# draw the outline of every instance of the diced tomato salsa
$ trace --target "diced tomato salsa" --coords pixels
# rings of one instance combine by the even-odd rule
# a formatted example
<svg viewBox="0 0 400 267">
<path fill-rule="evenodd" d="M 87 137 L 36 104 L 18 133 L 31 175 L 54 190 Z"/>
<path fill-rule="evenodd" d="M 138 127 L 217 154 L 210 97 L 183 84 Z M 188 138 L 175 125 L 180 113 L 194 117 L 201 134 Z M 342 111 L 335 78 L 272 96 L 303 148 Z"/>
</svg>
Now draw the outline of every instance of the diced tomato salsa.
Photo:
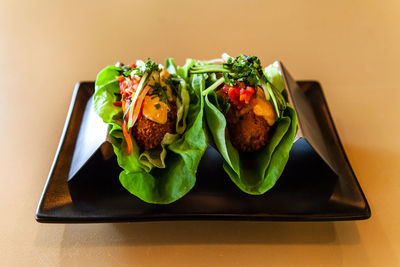
<svg viewBox="0 0 400 267">
<path fill-rule="evenodd" d="M 118 76 L 117 79 L 119 81 L 120 87 L 120 95 L 126 99 L 130 99 L 134 93 L 135 93 L 140 82 L 140 80 L 134 78 L 132 79 L 129 77 Z"/>
<path fill-rule="evenodd" d="M 229 102 L 234 105 L 237 109 L 240 109 L 245 105 L 250 103 L 251 98 L 255 91 L 253 87 L 249 86 L 245 86 L 244 83 L 238 83 L 238 84 L 234 86 L 230 86 L 226 84 L 223 85 L 222 90 L 226 95 L 227 96 L 229 96 Z"/>
</svg>

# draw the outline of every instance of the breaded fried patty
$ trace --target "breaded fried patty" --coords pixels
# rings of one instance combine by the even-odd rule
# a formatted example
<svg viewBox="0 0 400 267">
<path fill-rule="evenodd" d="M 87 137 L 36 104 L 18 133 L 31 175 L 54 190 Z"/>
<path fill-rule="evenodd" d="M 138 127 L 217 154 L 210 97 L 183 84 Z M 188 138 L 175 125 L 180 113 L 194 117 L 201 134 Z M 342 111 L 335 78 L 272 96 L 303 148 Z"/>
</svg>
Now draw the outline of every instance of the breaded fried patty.
<svg viewBox="0 0 400 267">
<path fill-rule="evenodd" d="M 229 132 L 230 140 L 234 147 L 241 151 L 246 152 L 250 152 L 258 150 L 262 147 L 266 145 L 268 140 L 268 133 L 270 128 L 266 120 L 262 117 L 257 115 L 250 109 L 244 114 L 240 114 L 240 111 L 234 108 L 230 108 L 226 115 L 228 134 Z"/>
<path fill-rule="evenodd" d="M 142 116 L 137 120 L 132 130 L 133 136 L 139 146 L 144 150 L 153 149 L 160 145 L 162 140 L 166 133 L 175 133 L 175 128 L 177 116 L 177 109 L 175 103 L 171 102 L 170 103 L 171 110 L 168 113 L 168 118 L 166 124 L 160 124 L 152 121 Z"/>
</svg>

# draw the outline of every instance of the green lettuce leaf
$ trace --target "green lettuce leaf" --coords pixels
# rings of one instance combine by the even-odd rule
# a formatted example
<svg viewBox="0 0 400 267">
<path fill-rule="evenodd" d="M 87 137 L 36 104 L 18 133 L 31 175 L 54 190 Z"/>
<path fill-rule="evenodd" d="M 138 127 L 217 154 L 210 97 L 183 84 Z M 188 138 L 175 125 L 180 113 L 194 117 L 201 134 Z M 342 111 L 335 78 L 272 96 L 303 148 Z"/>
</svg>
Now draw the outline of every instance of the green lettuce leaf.
<svg viewBox="0 0 400 267">
<path fill-rule="evenodd" d="M 212 137 L 212 142 L 224 159 L 224 169 L 234 183 L 243 191 L 247 193 L 257 195 L 262 194 L 272 188 L 282 173 L 287 162 L 290 150 L 293 144 L 297 129 L 297 117 L 296 112 L 289 105 L 285 110 L 282 117 L 271 129 L 271 135 L 269 143 L 258 151 L 245 153 L 237 150 L 226 136 L 226 120 L 224 114 L 227 110 L 226 103 L 222 103 L 213 90 L 205 96 L 205 103 L 204 110 L 208 133 Z M 276 66 L 267 67 L 266 77 L 278 90 L 283 91 L 285 90 L 282 78 Z"/>
<path fill-rule="evenodd" d="M 276 61 L 272 64 L 271 64 L 264 69 L 264 73 L 268 81 L 272 83 L 279 91 L 285 98 L 287 102 L 288 100 L 288 95 L 285 89 L 285 85 L 282 76 L 278 61 Z"/>
<path fill-rule="evenodd" d="M 121 109 L 112 104 L 116 101 L 116 93 L 119 93 L 119 83 L 116 78 L 120 73 L 123 69 L 113 66 L 108 66 L 102 71 L 98 74 L 95 85 L 96 89 L 94 95 L 94 108 L 98 115 L 102 118 L 105 123 L 117 123 L 113 118 L 121 111 Z"/>
<path fill-rule="evenodd" d="M 161 148 L 147 151 L 140 153 L 140 149 L 133 138 L 133 152 L 129 155 L 125 155 L 126 145 L 121 128 L 123 115 L 120 108 L 113 105 L 116 100 L 116 95 L 119 91 L 119 86 L 116 76 L 120 75 L 121 69 L 113 66 L 109 66 L 99 73 L 96 82 L 96 90 L 94 95 L 95 111 L 109 126 L 109 134 L 119 165 L 124 169 L 121 173 L 119 178 L 122 185 L 131 193 L 148 203 L 167 204 L 175 201 L 185 195 L 195 185 L 197 168 L 207 146 L 206 139 L 203 129 L 203 102 L 200 91 L 202 87 L 197 87 L 199 91 L 194 91 L 192 87 L 187 84 L 187 71 L 190 67 L 186 65 L 178 69 L 172 59 L 168 59 L 166 65 L 167 70 L 172 74 L 180 73 L 185 76 L 178 76 L 180 85 L 178 90 L 177 105 L 177 134 L 167 134 L 163 139 Z"/>
<path fill-rule="evenodd" d="M 274 62 L 274 63 L 268 66 L 264 69 L 265 76 L 266 76 L 268 81 L 272 83 L 280 92 L 283 92 L 285 89 L 285 87 L 283 79 L 281 75 L 280 67 L 278 62 Z"/>
</svg>

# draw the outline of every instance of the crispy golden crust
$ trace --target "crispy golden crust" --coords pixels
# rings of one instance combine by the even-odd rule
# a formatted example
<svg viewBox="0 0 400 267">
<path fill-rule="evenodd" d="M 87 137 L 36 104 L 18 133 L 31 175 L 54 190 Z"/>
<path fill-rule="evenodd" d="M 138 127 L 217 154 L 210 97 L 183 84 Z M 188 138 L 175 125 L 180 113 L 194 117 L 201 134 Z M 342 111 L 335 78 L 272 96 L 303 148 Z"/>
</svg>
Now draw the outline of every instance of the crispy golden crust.
<svg viewBox="0 0 400 267">
<path fill-rule="evenodd" d="M 238 110 L 231 107 L 228 111 L 226 115 L 227 125 L 227 129 L 229 134 L 230 140 L 235 148 L 241 151 L 246 152 L 250 152 L 258 150 L 262 147 L 266 145 L 268 141 L 268 133 L 270 128 L 267 122 L 263 117 L 255 115 L 252 109 L 249 109 L 246 113 L 242 113 Z"/>
<path fill-rule="evenodd" d="M 175 103 L 170 102 L 171 109 L 168 113 L 168 121 L 164 124 L 160 124 L 152 121 L 142 116 L 136 121 L 135 125 L 132 130 L 133 136 L 140 148 L 146 150 L 155 148 L 160 145 L 162 140 L 166 133 L 174 133 L 176 128 L 177 111 Z"/>
</svg>

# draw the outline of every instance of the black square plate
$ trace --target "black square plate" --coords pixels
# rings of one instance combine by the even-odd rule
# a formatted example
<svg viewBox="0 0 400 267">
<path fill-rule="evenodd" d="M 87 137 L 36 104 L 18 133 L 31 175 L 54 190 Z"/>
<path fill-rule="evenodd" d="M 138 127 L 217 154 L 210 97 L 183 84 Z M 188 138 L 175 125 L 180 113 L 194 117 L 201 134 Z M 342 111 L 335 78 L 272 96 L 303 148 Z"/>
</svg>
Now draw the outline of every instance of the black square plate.
<svg viewBox="0 0 400 267">
<path fill-rule="evenodd" d="M 209 147 L 199 166 L 196 185 L 187 195 L 172 204 L 164 205 L 147 204 L 129 193 L 120 185 L 118 177 L 120 170 L 113 157 L 109 165 L 113 168 L 99 166 L 81 174 L 81 178 L 68 182 L 76 142 L 85 112 L 88 112 L 91 97 L 94 91 L 94 82 L 82 82 L 76 86 L 60 143 L 36 212 L 37 222 L 56 223 L 123 222 L 169 220 L 260 220 L 305 221 L 352 220 L 366 219 L 370 217 L 370 208 L 347 159 L 337 134 L 319 83 L 314 81 L 299 81 L 298 86 L 302 99 L 297 99 L 296 93 L 291 92 L 292 101 L 298 109 L 300 100 L 307 102 L 308 109 L 317 127 L 304 123 L 299 127 L 305 130 L 320 132 L 323 137 L 324 148 L 331 157 L 326 161 L 334 168 L 334 175 L 318 171 L 321 159 L 317 156 L 305 157 L 298 153 L 299 147 L 305 144 L 303 139 L 296 141 L 291 152 L 289 161 L 284 172 L 273 189 L 260 196 L 248 195 L 239 190 L 222 170 L 222 158 L 213 148 Z M 95 156 L 91 158 L 92 165 L 97 160 Z M 298 120 L 301 124 L 301 113 Z"/>
</svg>

